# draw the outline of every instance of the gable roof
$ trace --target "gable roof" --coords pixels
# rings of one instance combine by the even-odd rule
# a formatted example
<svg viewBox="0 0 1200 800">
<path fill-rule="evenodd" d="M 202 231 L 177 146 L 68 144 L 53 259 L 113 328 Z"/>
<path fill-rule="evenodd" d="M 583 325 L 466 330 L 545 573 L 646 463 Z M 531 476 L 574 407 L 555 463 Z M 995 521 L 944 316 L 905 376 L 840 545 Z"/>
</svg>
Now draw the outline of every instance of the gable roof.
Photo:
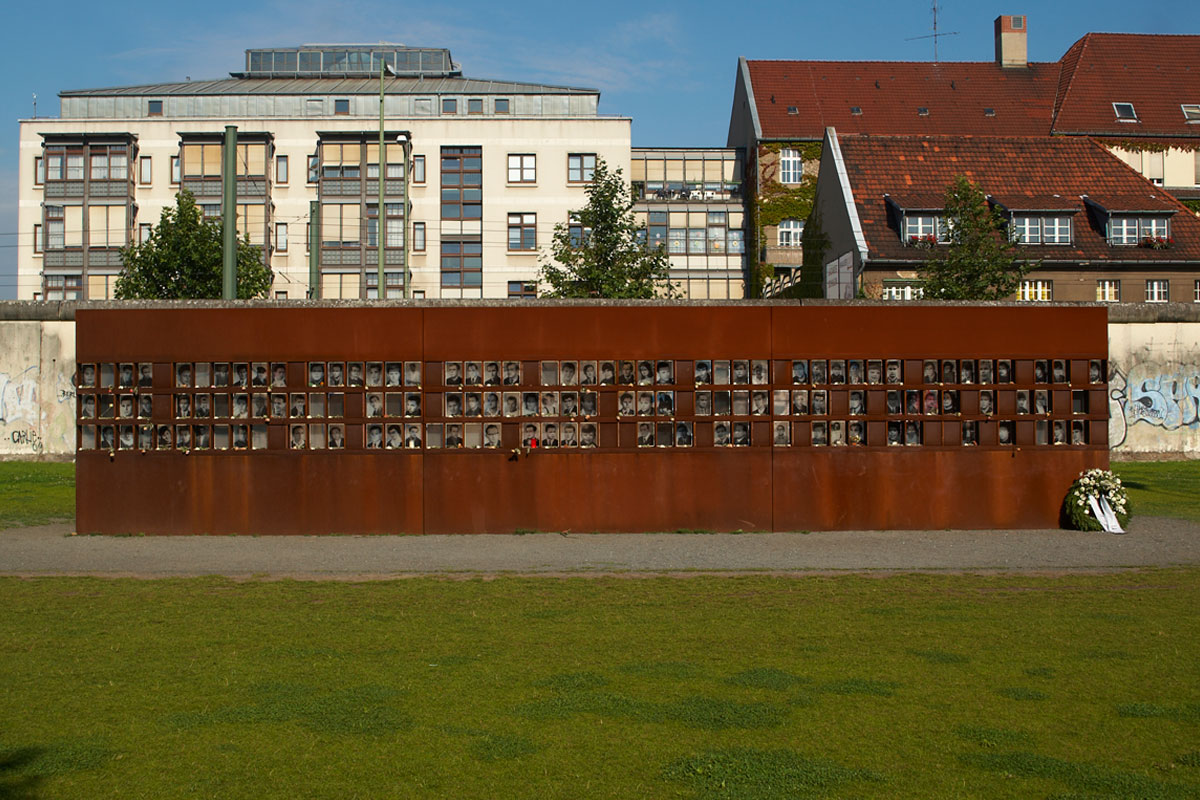
<svg viewBox="0 0 1200 800">
<path fill-rule="evenodd" d="M 920 262 L 937 255 L 937 250 L 921 250 L 904 245 L 897 210 L 927 210 L 943 206 L 939 199 L 958 175 L 963 175 L 1010 211 L 1048 211 L 1073 216 L 1074 238 L 1072 245 L 1023 246 L 1020 251 L 1030 258 L 1057 261 L 1141 262 L 1200 261 L 1200 221 L 1175 199 L 1139 175 L 1092 140 L 1082 137 L 979 137 L 951 136 L 887 137 L 856 135 L 841 136 L 831 131 L 838 140 L 871 260 Z M 1140 212 L 1170 215 L 1174 248 L 1157 250 L 1131 246 L 1112 247 L 1107 243 L 1104 230 L 1105 211 Z"/>
</svg>

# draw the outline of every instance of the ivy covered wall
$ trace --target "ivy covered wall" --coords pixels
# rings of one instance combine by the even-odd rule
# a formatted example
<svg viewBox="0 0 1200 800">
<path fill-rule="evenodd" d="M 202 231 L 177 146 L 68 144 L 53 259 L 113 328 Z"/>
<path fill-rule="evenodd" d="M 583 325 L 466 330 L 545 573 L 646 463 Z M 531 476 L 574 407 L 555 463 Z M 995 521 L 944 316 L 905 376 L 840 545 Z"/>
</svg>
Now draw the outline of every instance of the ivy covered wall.
<svg viewBox="0 0 1200 800">
<path fill-rule="evenodd" d="M 767 246 L 765 228 L 778 225 L 785 219 L 808 220 L 813 208 L 816 190 L 817 169 L 822 153 L 822 143 L 810 141 L 760 143 L 755 160 L 758 192 L 747 191 L 747 211 L 748 221 L 755 246 L 748 249 L 747 269 L 748 275 L 747 297 L 762 297 L 763 286 L 774 276 L 775 264 L 761 260 Z M 780 154 L 783 149 L 799 150 L 804 163 L 803 175 L 799 184 L 784 184 L 779 181 Z M 807 247 L 807 234 L 804 241 Z"/>
</svg>

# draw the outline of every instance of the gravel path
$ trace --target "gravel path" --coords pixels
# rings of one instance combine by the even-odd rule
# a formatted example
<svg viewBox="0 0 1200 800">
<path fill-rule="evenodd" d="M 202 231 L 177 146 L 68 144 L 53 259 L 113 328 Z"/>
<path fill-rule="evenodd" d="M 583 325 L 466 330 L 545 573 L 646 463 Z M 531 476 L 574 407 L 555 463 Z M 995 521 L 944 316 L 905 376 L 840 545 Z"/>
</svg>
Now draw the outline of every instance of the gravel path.
<svg viewBox="0 0 1200 800">
<path fill-rule="evenodd" d="M 739 534 L 562 534 L 431 536 L 110 537 L 73 535 L 71 524 L 0 530 L 0 576 L 80 575 L 153 578 L 208 575 L 310 579 L 360 580 L 419 575 L 469 576 L 502 574 L 541 575 L 639 575 L 713 573 L 803 573 L 940 571 L 1065 572 L 1200 564 L 1200 525 L 1176 519 L 1145 517 L 1136 519 L 1126 535 L 1049 530 L 993 531 L 893 531 Z"/>
</svg>

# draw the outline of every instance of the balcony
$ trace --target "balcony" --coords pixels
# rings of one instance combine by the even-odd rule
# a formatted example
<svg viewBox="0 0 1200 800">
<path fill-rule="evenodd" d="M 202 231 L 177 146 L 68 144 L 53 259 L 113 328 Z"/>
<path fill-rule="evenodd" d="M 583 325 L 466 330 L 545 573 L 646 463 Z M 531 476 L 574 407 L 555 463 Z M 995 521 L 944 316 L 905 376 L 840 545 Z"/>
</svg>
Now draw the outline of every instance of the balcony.
<svg viewBox="0 0 1200 800">
<path fill-rule="evenodd" d="M 742 198 L 742 187 L 740 182 L 693 182 L 633 181 L 632 186 L 633 200 L 646 202 L 705 203 L 740 202 Z"/>
</svg>

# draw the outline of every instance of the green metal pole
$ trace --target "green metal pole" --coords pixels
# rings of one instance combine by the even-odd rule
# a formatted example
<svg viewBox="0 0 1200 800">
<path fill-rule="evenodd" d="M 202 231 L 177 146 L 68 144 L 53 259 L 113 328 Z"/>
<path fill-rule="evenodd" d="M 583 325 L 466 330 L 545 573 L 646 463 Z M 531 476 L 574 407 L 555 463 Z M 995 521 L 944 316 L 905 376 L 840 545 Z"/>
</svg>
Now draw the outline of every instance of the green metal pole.
<svg viewBox="0 0 1200 800">
<path fill-rule="evenodd" d="M 385 267 L 385 240 L 384 236 L 385 206 L 386 152 L 384 120 L 384 76 L 387 62 L 381 57 L 380 74 L 379 131 L 379 165 L 378 188 L 377 229 L 378 257 L 377 271 L 377 296 L 380 301 L 386 299 Z"/>
<path fill-rule="evenodd" d="M 223 300 L 233 300 L 237 298 L 237 273 L 236 180 L 236 172 L 237 126 L 227 125 L 225 129 L 223 149 L 223 199 L 222 210 L 223 232 Z"/>
<path fill-rule="evenodd" d="M 320 201 L 310 201 L 309 242 L 309 290 L 308 295 L 310 299 L 320 299 L 319 247 L 320 243 Z"/>
<path fill-rule="evenodd" d="M 411 211 L 411 203 L 409 199 L 409 174 L 411 166 L 411 155 L 412 141 L 410 133 L 406 139 L 403 149 L 404 164 L 403 171 L 403 248 L 402 252 L 403 260 L 403 296 L 406 300 L 411 297 L 410 284 L 412 276 L 408 261 L 409 251 L 409 234 L 412 228 L 409 222 Z"/>
</svg>

